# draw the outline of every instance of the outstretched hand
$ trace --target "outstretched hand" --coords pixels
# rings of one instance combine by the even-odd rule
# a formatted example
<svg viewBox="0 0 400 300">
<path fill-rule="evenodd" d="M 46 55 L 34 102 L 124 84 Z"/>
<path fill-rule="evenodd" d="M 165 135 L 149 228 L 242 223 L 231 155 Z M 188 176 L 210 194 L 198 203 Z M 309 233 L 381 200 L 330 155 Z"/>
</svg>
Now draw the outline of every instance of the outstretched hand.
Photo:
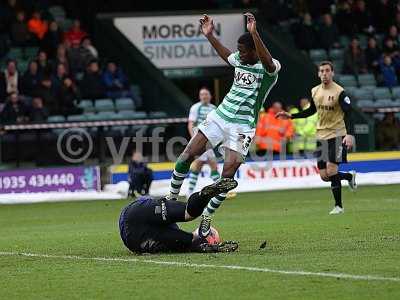
<svg viewBox="0 0 400 300">
<path fill-rule="evenodd" d="M 289 119 L 291 118 L 291 114 L 285 111 L 281 111 L 277 113 L 276 112 L 275 118 L 280 119 Z"/>
<path fill-rule="evenodd" d="M 252 34 L 257 32 L 256 25 L 256 21 L 254 15 L 248 12 L 243 15 L 246 16 L 247 20 L 247 30 Z"/>
<path fill-rule="evenodd" d="M 210 35 L 213 33 L 214 27 L 213 19 L 207 15 L 205 13 L 202 18 L 201 17 L 199 21 L 201 25 L 201 30 L 202 32 L 205 36 Z"/>
</svg>

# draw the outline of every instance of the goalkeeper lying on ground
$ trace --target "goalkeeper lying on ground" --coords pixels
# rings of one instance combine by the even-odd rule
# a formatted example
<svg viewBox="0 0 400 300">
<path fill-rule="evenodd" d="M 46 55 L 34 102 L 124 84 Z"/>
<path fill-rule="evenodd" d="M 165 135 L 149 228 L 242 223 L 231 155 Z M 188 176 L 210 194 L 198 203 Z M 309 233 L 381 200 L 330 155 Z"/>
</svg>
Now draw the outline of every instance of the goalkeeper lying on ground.
<svg viewBox="0 0 400 300">
<path fill-rule="evenodd" d="M 119 221 L 120 236 L 125 246 L 133 252 L 138 253 L 181 252 L 234 252 L 238 247 L 237 242 L 227 241 L 220 244 L 213 234 L 205 238 L 200 238 L 197 232 L 192 233 L 181 230 L 175 222 L 187 222 L 193 220 L 201 215 L 204 209 L 212 198 L 221 193 L 225 193 L 233 189 L 237 186 L 237 182 L 231 178 L 223 178 L 214 183 L 191 195 L 187 203 L 161 198 L 155 199 L 148 196 L 143 196 L 131 203 L 122 210 Z"/>
</svg>

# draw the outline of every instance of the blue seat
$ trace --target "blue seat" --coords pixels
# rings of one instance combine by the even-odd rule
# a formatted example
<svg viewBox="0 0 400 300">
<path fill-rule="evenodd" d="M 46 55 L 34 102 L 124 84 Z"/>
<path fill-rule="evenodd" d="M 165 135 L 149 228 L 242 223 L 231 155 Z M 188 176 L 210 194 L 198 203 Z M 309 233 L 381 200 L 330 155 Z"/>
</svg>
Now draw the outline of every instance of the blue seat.
<svg viewBox="0 0 400 300">
<path fill-rule="evenodd" d="M 393 98 L 398 99 L 400 98 L 400 87 L 396 87 L 392 89 Z"/>
<path fill-rule="evenodd" d="M 135 117 L 135 112 L 130 110 L 121 110 L 123 111 L 119 111 L 119 115 L 121 116 L 121 119 L 134 119 Z"/>
<path fill-rule="evenodd" d="M 93 106 L 93 101 L 88 99 L 83 99 L 79 102 L 78 107 L 83 109 L 86 112 L 91 112 L 95 111 L 94 104 Z"/>
<path fill-rule="evenodd" d="M 147 117 L 147 113 L 142 111 L 137 111 L 135 112 L 134 113 L 134 117 L 132 118 L 137 119 L 146 119 Z"/>
</svg>

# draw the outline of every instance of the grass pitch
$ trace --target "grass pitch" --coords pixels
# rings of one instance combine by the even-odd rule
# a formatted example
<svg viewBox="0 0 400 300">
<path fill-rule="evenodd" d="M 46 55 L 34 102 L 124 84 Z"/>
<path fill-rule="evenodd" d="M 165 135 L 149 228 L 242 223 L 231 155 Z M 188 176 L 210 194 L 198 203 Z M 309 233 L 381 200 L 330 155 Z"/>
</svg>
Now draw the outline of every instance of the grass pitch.
<svg viewBox="0 0 400 300">
<path fill-rule="evenodd" d="M 199 254 L 179 254 L 136 256 L 126 250 L 119 239 L 117 222 L 120 210 L 127 201 L 102 201 L 0 206 L 0 293 L 0 299 L 239 299 L 400 299 L 400 186 L 385 186 L 361 187 L 355 195 L 344 190 L 345 215 L 329 216 L 328 212 L 333 207 L 329 189 L 268 192 L 241 194 L 231 200 L 227 199 L 215 216 L 214 223 L 223 238 L 237 240 L 241 243 L 237 253 L 205 255 Z M 339 273 L 397 278 L 398 281 L 332 277 L 290 273 L 293 271 L 303 271 L 321 273 Z M 254 269 L 201 268 L 192 264 L 204 264 L 218 266 L 240 266 L 289 271 L 285 274 L 258 271 Z M 198 226 L 197 221 L 183 225 L 186 229 L 191 230 Z M 26 257 L 15 253 L 38 253 L 39 257 Z M 263 240 L 268 242 L 266 249 L 258 249 Z M 159 263 L 160 261 L 174 262 L 170 265 Z M 11 252 L 16 254 L 6 256 L 4 252 Z M 95 260 L 91 258 L 107 258 L 107 260 Z M 177 265 L 177 263 L 187 263 L 192 265 Z M 112 258 L 129 260 L 111 260 Z M 158 262 L 144 262 L 150 260 Z"/>
</svg>

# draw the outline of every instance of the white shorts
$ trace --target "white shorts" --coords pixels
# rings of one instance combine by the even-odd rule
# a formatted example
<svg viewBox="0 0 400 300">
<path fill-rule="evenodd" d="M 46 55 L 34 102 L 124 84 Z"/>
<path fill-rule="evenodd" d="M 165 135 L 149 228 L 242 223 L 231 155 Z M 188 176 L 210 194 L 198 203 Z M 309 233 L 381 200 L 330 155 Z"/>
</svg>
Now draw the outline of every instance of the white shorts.
<svg viewBox="0 0 400 300">
<path fill-rule="evenodd" d="M 234 123 L 229 122 L 221 118 L 215 110 L 208 114 L 207 119 L 200 124 L 199 124 L 198 128 L 207 138 L 213 148 L 220 147 L 228 148 L 241 154 L 243 159 L 247 156 L 248 151 L 255 134 L 255 129 L 247 125 Z"/>
</svg>

